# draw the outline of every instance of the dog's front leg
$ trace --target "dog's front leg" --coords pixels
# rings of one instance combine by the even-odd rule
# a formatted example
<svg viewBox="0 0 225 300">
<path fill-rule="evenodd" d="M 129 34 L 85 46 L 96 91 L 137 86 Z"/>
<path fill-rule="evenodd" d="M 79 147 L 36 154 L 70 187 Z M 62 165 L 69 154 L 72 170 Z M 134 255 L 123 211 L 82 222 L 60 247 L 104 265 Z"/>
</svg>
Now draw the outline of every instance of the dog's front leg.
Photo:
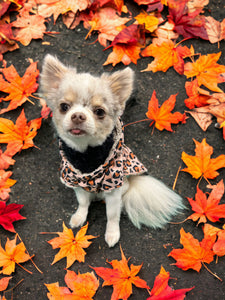
<svg viewBox="0 0 225 300">
<path fill-rule="evenodd" d="M 113 247 L 119 240 L 120 236 L 120 226 L 119 228 L 120 217 L 122 205 L 122 192 L 121 188 L 117 188 L 111 192 L 106 192 L 105 195 L 106 206 L 107 222 L 105 236 L 105 240 L 109 246 L 109 247 Z"/>
<path fill-rule="evenodd" d="M 91 200 L 91 193 L 86 191 L 83 189 L 79 187 L 74 189 L 76 194 L 77 200 L 79 205 L 77 210 L 72 216 L 70 220 L 70 225 L 72 228 L 81 226 L 82 225 L 83 225 L 87 218 L 88 210 Z"/>
</svg>

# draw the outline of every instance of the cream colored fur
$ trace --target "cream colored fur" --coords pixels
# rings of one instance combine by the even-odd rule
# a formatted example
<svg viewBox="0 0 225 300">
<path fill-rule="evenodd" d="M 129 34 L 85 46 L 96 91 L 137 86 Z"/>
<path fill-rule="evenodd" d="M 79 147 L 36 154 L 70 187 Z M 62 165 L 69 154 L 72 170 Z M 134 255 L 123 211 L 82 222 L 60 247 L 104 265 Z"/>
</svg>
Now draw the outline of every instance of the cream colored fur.
<svg viewBox="0 0 225 300">
<path fill-rule="evenodd" d="M 75 68 L 67 67 L 61 63 L 58 59 L 48 54 L 44 60 L 43 68 L 41 76 L 41 86 L 42 94 L 53 113 L 53 122 L 59 136 L 72 148 L 83 153 L 89 146 L 93 146 L 101 145 L 113 130 L 117 120 L 122 114 L 127 100 L 131 95 L 133 87 L 133 71 L 129 68 L 109 74 L 104 73 L 99 77 L 92 76 L 88 73 L 77 73 Z M 119 240 L 120 236 L 120 230 L 119 225 L 121 210 L 124 207 L 129 217 L 135 226 L 140 228 L 142 224 L 156 228 L 162 228 L 183 206 L 181 197 L 171 190 L 161 182 L 150 176 L 130 176 L 129 179 L 125 178 L 125 182 L 123 186 L 110 192 L 103 192 L 98 195 L 101 198 L 105 198 L 106 204 L 107 223 L 106 228 L 105 239 L 110 247 L 114 246 Z M 70 222 L 70 227 L 77 227 L 82 225 L 86 220 L 89 206 L 95 195 L 85 191 L 81 188 L 75 188 L 75 191 L 79 205 L 78 209 L 72 216 Z M 73 122 L 74 113 L 85 117 L 85 121 L 79 122 Z M 96 114 L 96 109 L 101 108 L 104 112 L 104 117 L 100 118 Z M 60 107 L 65 104 L 70 108 L 65 113 Z"/>
</svg>

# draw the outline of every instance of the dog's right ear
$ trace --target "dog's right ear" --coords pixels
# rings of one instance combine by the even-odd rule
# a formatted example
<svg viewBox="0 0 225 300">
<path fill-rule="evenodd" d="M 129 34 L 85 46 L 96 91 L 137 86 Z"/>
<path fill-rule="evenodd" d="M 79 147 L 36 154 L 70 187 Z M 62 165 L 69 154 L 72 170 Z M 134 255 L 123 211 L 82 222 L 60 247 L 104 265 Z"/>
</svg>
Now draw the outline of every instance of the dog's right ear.
<svg viewBox="0 0 225 300">
<path fill-rule="evenodd" d="M 68 68 L 55 57 L 49 54 L 47 54 L 44 59 L 43 65 L 42 68 L 42 72 L 40 78 L 41 93 L 44 98 L 46 99 L 48 105 L 51 107 L 52 103 L 48 103 L 49 102 L 53 101 L 53 99 L 51 100 L 52 96 L 57 90 L 59 87 L 60 83 L 62 79 L 68 71 L 69 68 Z"/>
</svg>

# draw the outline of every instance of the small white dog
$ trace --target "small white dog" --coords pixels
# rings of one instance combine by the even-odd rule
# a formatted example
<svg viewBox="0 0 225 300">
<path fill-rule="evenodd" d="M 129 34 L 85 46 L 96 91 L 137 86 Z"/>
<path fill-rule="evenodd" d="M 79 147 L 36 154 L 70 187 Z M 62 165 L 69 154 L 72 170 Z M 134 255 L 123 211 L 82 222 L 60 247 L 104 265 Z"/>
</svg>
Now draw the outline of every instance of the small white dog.
<svg viewBox="0 0 225 300">
<path fill-rule="evenodd" d="M 90 203 L 97 195 L 100 199 L 104 198 L 106 205 L 107 223 L 105 237 L 107 243 L 111 248 L 119 241 L 120 235 L 119 221 L 122 207 L 124 207 L 133 224 L 139 228 L 143 224 L 156 228 L 162 228 L 183 206 L 181 197 L 167 187 L 161 182 L 146 174 L 146 169 L 128 147 L 124 144 L 122 127 L 120 119 L 126 103 L 132 92 L 134 72 L 129 68 L 110 74 L 104 73 L 99 77 L 95 77 L 87 73 L 77 73 L 75 68 L 65 66 L 55 57 L 47 55 L 44 60 L 41 78 L 41 91 L 53 113 L 53 121 L 59 138 L 60 154 L 62 159 L 61 170 L 61 180 L 66 186 L 74 188 L 79 205 L 78 209 L 71 217 L 70 224 L 71 228 L 81 226 L 86 220 Z"/>
</svg>

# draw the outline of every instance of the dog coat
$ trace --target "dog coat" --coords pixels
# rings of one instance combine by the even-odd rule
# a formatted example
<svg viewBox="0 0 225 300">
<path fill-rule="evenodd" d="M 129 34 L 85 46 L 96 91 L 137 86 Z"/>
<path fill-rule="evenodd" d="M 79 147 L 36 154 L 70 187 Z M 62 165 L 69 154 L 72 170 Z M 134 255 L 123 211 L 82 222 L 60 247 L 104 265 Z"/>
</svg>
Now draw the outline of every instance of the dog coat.
<svg viewBox="0 0 225 300">
<path fill-rule="evenodd" d="M 131 175 L 139 175 L 148 171 L 133 153 L 124 143 L 124 137 L 122 124 L 119 119 L 114 130 L 114 134 L 113 136 L 114 142 L 108 156 L 103 164 L 93 171 L 89 173 L 83 173 L 72 165 L 67 158 L 62 148 L 62 143 L 59 139 L 59 146 L 61 159 L 60 178 L 63 183 L 70 188 L 81 187 L 87 191 L 92 192 L 98 193 L 104 191 L 109 191 L 122 186 L 124 182 L 124 177 Z"/>
</svg>

